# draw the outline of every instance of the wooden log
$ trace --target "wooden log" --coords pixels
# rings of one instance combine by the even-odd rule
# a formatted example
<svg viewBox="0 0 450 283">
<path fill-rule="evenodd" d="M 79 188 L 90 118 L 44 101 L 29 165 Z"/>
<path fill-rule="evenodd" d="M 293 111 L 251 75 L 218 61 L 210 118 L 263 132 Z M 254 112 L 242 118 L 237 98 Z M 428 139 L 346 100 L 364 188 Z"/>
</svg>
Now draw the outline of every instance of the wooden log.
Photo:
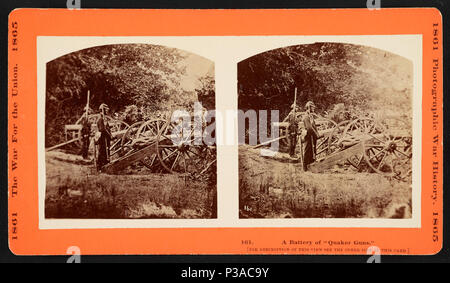
<svg viewBox="0 0 450 283">
<path fill-rule="evenodd" d="M 252 148 L 256 149 L 266 145 L 271 144 L 271 143 L 276 141 L 279 140 L 286 138 L 288 136 L 283 136 L 276 138 L 265 142 L 257 145 Z"/>
<path fill-rule="evenodd" d="M 128 130 L 123 130 L 121 131 L 113 132 L 112 135 L 113 138 L 122 138 L 122 137 L 126 132 Z"/>
<path fill-rule="evenodd" d="M 319 161 L 317 161 L 309 165 L 308 166 L 309 171 L 313 172 L 314 173 L 321 173 L 326 170 L 329 169 L 340 162 L 341 162 L 357 154 L 363 153 L 363 147 L 362 143 L 358 143 L 358 144 L 346 149 L 333 154 Z"/>
<path fill-rule="evenodd" d="M 353 146 L 361 142 L 360 140 L 355 140 L 351 141 L 342 141 L 341 143 L 343 148 L 348 148 Z"/>
<path fill-rule="evenodd" d="M 54 149 L 56 149 L 72 143 L 80 140 L 80 138 L 77 138 L 73 139 L 69 141 L 62 143 L 46 149 L 46 151 L 56 150 Z"/>
<path fill-rule="evenodd" d="M 109 174 L 115 174 L 121 170 L 134 163 L 140 161 L 146 157 L 147 156 L 154 154 L 156 154 L 156 143 L 154 143 L 144 148 L 125 156 L 118 159 L 106 165 L 102 168 L 102 171 Z"/>
<path fill-rule="evenodd" d="M 288 137 L 285 135 L 265 142 L 257 145 L 253 147 L 256 149 L 269 144 L 278 140 L 280 140 Z M 333 129 L 326 129 L 328 130 L 319 131 L 319 135 L 320 134 L 323 136 L 330 133 Z M 300 136 L 299 138 L 306 135 L 306 130 L 302 129 L 304 130 L 300 130 L 299 136 Z"/>
</svg>

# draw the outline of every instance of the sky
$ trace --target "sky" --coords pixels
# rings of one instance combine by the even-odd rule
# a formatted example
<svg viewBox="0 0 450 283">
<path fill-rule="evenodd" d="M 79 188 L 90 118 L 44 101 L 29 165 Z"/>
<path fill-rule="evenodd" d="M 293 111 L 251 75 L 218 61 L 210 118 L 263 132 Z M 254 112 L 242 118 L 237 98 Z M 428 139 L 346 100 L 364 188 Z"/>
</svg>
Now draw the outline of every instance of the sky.
<svg viewBox="0 0 450 283">
<path fill-rule="evenodd" d="M 186 74 L 185 78 L 181 80 L 180 85 L 187 91 L 192 91 L 199 86 L 199 79 L 207 74 L 214 75 L 214 62 L 205 58 L 192 53 L 184 53 L 188 56 L 179 64 L 186 66 Z"/>
</svg>

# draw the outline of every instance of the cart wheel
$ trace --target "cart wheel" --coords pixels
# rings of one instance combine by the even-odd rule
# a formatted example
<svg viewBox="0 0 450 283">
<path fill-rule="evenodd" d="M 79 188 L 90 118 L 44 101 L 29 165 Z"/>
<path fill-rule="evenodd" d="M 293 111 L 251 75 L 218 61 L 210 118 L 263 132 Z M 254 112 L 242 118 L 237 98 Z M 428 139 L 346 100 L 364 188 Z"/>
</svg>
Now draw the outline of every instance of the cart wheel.
<svg viewBox="0 0 450 283">
<path fill-rule="evenodd" d="M 137 132 L 143 122 L 144 121 L 140 121 L 135 123 L 130 126 L 122 137 L 121 139 L 119 155 L 123 156 L 133 151 L 134 151 L 134 149 L 132 145 L 135 138 Z"/>
<path fill-rule="evenodd" d="M 324 158 L 328 155 L 328 147 L 329 141 L 335 128 L 337 127 L 337 123 L 332 120 L 326 118 L 320 117 L 321 118 L 317 118 L 316 122 L 320 123 L 320 126 L 318 126 L 318 130 L 321 131 L 329 131 L 323 137 L 318 140 L 316 148 L 316 152 L 317 160 L 320 160 Z"/>
<path fill-rule="evenodd" d="M 321 116 L 315 113 L 312 114 L 312 115 L 316 124 L 317 128 L 319 131 L 330 130 L 334 128 L 337 124 L 336 122 L 332 120 Z"/>
<path fill-rule="evenodd" d="M 113 118 L 109 116 L 105 116 L 105 118 L 110 127 L 111 133 L 127 130 L 130 126 L 127 123 L 120 120 L 113 119 Z"/>
<path fill-rule="evenodd" d="M 382 132 L 383 128 L 371 118 L 365 117 L 362 118 L 358 118 L 350 122 L 345 128 L 341 139 L 339 143 L 345 148 L 356 144 L 364 141 L 367 136 L 377 134 Z M 361 172 L 370 170 L 367 165 L 364 154 L 364 150 L 363 151 L 347 159 L 347 164 L 354 170 Z"/>
<path fill-rule="evenodd" d="M 406 134 L 399 134 L 398 128 L 390 127 L 383 121 L 380 125 L 384 130 L 379 134 L 369 134 L 363 143 L 363 151 L 365 160 L 372 170 L 377 173 L 403 180 L 408 177 L 411 173 L 412 145 L 412 138 Z"/>
<path fill-rule="evenodd" d="M 156 119 L 144 122 L 139 128 L 135 136 L 135 142 L 134 146 L 140 148 L 156 143 L 159 135 L 166 127 L 168 122 L 162 119 Z M 157 172 L 162 171 L 163 168 L 161 166 L 158 159 L 157 153 L 154 153 L 144 157 L 140 162 L 142 164 L 153 172 Z"/>
<path fill-rule="evenodd" d="M 363 136 L 369 134 L 373 134 L 378 132 L 381 130 L 378 123 L 376 123 L 374 119 L 370 118 L 357 118 L 348 124 L 345 128 L 343 135 L 345 137 L 355 137 L 359 139 Z"/>
<path fill-rule="evenodd" d="M 159 161 L 166 171 L 172 173 L 177 173 L 193 177 L 205 173 L 215 161 L 215 148 L 203 144 L 199 145 L 196 145 L 193 129 L 186 131 L 178 124 L 172 122 L 158 135 L 157 144 L 157 153 Z"/>
<path fill-rule="evenodd" d="M 342 149 L 342 145 L 340 142 L 342 138 L 344 131 L 346 127 L 350 122 L 348 119 L 347 121 L 343 121 L 336 125 L 333 130 L 329 135 L 327 142 L 327 155 L 330 155 Z"/>
<path fill-rule="evenodd" d="M 347 120 L 339 123 L 333 130 L 329 135 L 327 142 L 327 155 L 331 155 L 347 148 L 346 146 L 346 142 L 350 142 L 356 139 L 353 132 L 347 132 L 345 131 L 350 123 L 354 121 Z M 351 169 L 360 172 L 363 168 L 362 160 L 363 162 L 363 157 L 362 153 L 358 153 L 342 162 L 342 164 Z"/>
</svg>

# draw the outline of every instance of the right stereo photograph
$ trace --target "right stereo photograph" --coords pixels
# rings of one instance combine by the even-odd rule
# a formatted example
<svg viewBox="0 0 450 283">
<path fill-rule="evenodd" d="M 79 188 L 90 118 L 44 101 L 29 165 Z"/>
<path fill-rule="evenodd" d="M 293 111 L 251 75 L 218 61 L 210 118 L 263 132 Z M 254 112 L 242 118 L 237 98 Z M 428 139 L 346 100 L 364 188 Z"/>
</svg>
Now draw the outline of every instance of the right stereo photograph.
<svg viewBox="0 0 450 283">
<path fill-rule="evenodd" d="M 362 218 L 403 219 L 412 217 L 413 99 L 413 61 L 387 51 L 371 47 L 346 43 L 318 42 L 316 43 L 288 46 L 263 52 L 238 63 L 238 106 L 243 114 L 239 125 L 240 141 L 239 150 L 239 215 L 241 219 L 269 218 L 273 219 L 292 218 Z"/>
</svg>

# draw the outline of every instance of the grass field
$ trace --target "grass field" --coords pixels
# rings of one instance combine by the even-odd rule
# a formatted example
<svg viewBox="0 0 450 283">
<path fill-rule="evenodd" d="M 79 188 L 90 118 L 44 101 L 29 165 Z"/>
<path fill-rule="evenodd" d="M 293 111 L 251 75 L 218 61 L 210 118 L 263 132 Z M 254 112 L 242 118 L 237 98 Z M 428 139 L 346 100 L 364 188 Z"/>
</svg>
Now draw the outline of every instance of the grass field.
<svg viewBox="0 0 450 283">
<path fill-rule="evenodd" d="M 117 175 L 97 174 L 90 162 L 83 161 L 80 157 L 60 152 L 48 152 L 46 156 L 46 172 L 47 178 L 45 208 L 45 218 L 72 218 L 85 219 L 89 218 L 108 219 L 114 219 L 165 218 L 169 219 L 180 218 L 216 218 L 216 186 L 203 181 L 185 180 L 182 176 L 171 174 L 158 174 L 150 173 L 139 167 L 128 169 L 127 175 Z"/>
<path fill-rule="evenodd" d="M 349 172 L 316 174 L 302 171 L 300 164 L 289 162 L 280 158 L 267 158 L 260 155 L 258 150 L 253 150 L 246 146 L 241 146 L 239 152 L 240 184 L 239 188 L 240 218 L 410 218 L 412 213 L 411 200 L 411 188 L 410 183 L 387 178 L 378 174 Z"/>
<path fill-rule="evenodd" d="M 262 157 L 257 150 L 241 147 L 239 153 L 240 175 L 239 196 L 240 218 L 410 218 L 412 209 L 411 204 L 411 188 L 409 183 L 387 178 L 375 173 L 332 173 L 316 174 L 302 171 L 300 165 L 278 158 Z M 46 162 L 47 185 L 46 190 L 45 213 L 46 218 L 84 218 L 115 219 L 164 218 L 168 219 L 181 218 L 216 218 L 216 184 L 210 184 L 204 180 L 194 181 L 172 174 L 158 174 L 150 173 L 141 167 L 133 167 L 128 169 L 127 175 L 117 175 L 97 174 L 91 164 L 76 156 L 59 152 L 47 153 Z"/>
</svg>

